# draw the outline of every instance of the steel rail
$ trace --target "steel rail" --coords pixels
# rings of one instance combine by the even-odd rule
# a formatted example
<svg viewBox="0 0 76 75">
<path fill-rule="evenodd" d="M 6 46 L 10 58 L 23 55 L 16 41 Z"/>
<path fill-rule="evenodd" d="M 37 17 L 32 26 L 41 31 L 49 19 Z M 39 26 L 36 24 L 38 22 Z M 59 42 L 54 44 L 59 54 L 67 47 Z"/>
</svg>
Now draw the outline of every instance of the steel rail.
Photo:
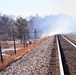
<svg viewBox="0 0 76 75">
<path fill-rule="evenodd" d="M 76 45 L 65 37 L 66 36 L 60 35 L 73 46 L 76 48 Z"/>
<path fill-rule="evenodd" d="M 58 51 L 59 63 L 60 71 L 60 75 L 65 75 L 64 72 L 62 61 L 60 50 L 59 43 L 57 35 L 56 37 L 57 45 Z"/>
</svg>

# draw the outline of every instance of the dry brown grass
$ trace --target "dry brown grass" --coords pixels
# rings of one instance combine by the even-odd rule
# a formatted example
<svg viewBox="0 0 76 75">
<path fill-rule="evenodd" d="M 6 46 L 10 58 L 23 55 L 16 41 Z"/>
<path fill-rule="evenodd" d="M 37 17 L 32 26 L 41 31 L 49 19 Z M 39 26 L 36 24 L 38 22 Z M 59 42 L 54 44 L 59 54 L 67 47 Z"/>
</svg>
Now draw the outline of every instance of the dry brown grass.
<svg viewBox="0 0 76 75">
<path fill-rule="evenodd" d="M 5 43 L 1 43 L 2 48 L 12 48 L 13 47 L 13 43 L 9 44 L 6 42 Z M 19 47 L 23 47 L 23 45 L 19 43 L 18 45 L 16 42 L 16 47 L 19 48 Z"/>
<path fill-rule="evenodd" d="M 14 51 L 15 50 L 7 50 L 1 53 L 6 54 L 10 55 L 10 56 L 15 54 Z M 20 50 L 15 51 L 18 52 Z"/>
<path fill-rule="evenodd" d="M 24 55 L 24 54 L 28 52 L 36 46 L 43 40 L 49 36 L 46 36 L 42 38 L 35 42 L 24 48 L 20 50 L 18 50 L 16 54 L 13 54 L 13 55 L 9 57 L 10 56 L 4 56 L 3 58 L 4 60 L 2 64 L 0 61 L 0 70 L 4 70 L 2 69 L 6 68 L 6 66 L 10 65 L 8 64 L 18 59 Z M 12 54 L 11 52 L 7 52 L 5 53 Z"/>
</svg>

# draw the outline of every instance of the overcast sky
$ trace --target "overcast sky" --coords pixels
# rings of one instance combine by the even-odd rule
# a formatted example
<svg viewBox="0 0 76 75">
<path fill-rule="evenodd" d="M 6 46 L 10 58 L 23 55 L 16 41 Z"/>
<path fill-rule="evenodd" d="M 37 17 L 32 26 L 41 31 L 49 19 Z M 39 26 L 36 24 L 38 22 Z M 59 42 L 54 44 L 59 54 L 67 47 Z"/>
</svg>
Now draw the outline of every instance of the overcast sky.
<svg viewBox="0 0 76 75">
<path fill-rule="evenodd" d="M 71 16 L 76 16 L 76 0 L 0 0 L 0 12 L 10 15 L 15 15 L 16 16 L 20 15 L 26 17 L 27 16 L 39 14 L 41 16 L 51 15 L 64 14 Z"/>
</svg>

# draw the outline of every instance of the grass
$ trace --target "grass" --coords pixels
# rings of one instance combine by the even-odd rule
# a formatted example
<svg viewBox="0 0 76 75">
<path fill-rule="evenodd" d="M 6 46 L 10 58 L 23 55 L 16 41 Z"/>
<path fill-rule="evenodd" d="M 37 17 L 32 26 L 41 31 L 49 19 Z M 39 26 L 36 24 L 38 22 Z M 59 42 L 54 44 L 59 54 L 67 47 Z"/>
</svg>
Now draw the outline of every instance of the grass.
<svg viewBox="0 0 76 75">
<path fill-rule="evenodd" d="M 14 61 L 16 61 L 18 59 L 31 50 L 36 46 L 42 41 L 49 36 L 45 36 L 47 37 L 44 37 L 40 39 L 26 47 L 20 50 L 19 49 L 15 55 L 13 51 L 8 51 L 2 52 L 10 55 L 12 56 L 3 56 L 3 63 L 0 62 L 0 71 L 4 69 L 11 63 Z"/>
</svg>

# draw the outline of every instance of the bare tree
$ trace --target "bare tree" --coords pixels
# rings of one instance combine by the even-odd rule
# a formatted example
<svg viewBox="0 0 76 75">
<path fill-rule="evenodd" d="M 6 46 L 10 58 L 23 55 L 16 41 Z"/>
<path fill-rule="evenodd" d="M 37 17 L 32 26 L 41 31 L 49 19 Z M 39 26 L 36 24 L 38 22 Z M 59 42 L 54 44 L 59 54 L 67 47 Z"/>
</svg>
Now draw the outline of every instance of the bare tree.
<svg viewBox="0 0 76 75">
<path fill-rule="evenodd" d="M 11 40 L 11 28 L 13 27 L 14 21 L 10 16 L 4 15 L 0 15 L 0 40 Z M 10 37 L 10 38 L 9 39 L 9 37 Z"/>
</svg>

